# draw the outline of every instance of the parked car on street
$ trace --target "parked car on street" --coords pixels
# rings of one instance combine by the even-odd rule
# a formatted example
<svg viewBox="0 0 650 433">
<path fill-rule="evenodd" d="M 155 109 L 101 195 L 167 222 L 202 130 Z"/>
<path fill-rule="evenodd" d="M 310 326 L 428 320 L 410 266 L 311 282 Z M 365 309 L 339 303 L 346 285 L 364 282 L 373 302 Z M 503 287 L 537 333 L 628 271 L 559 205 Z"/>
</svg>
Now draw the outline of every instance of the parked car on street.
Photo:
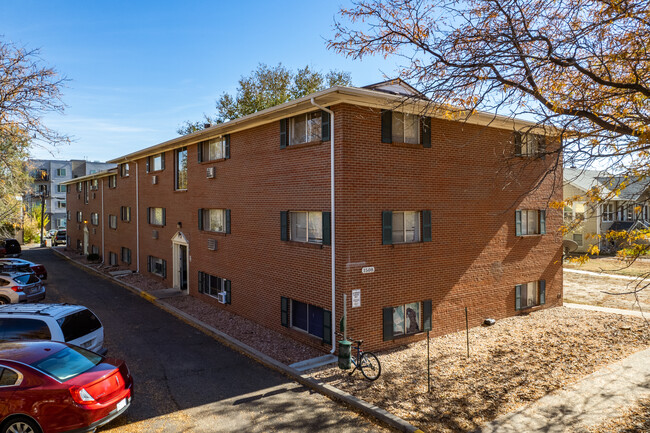
<svg viewBox="0 0 650 433">
<path fill-rule="evenodd" d="M 45 238 L 49 239 L 54 237 L 57 231 L 56 229 L 51 229 L 46 233 Z"/>
<path fill-rule="evenodd" d="M 36 302 L 45 299 L 46 293 L 45 287 L 39 278 L 31 270 L 28 272 L 14 271 L 0 272 L 0 305 L 4 304 L 30 302 Z"/>
<path fill-rule="evenodd" d="M 66 245 L 67 243 L 67 234 L 66 230 L 58 230 L 54 236 L 52 240 L 52 244 L 53 246 L 62 245 Z"/>
<path fill-rule="evenodd" d="M 4 258 L 0 260 L 0 269 L 8 269 L 11 265 L 21 269 L 30 269 L 42 280 L 47 280 L 47 271 L 43 265 L 34 263 L 23 259 L 15 258 Z"/>
<path fill-rule="evenodd" d="M 58 341 L 76 345 L 104 356 L 108 352 L 104 345 L 104 329 L 102 323 L 93 312 L 84 306 L 63 304 L 14 304 L 0 306 L 0 340 L 17 340 L 40 339 Z"/>
<path fill-rule="evenodd" d="M 5 249 L 4 257 L 19 257 L 21 254 L 21 247 L 19 242 L 15 239 L 6 239 L 4 240 L 0 240 L 0 249 Z"/>
<path fill-rule="evenodd" d="M 133 381 L 126 363 L 122 360 L 107 358 L 81 348 L 64 343 L 49 341 L 9 341 L 0 343 L 0 433 L 59 433 L 71 431 L 89 432 L 108 423 L 125 412 L 131 404 L 133 393 Z"/>
</svg>

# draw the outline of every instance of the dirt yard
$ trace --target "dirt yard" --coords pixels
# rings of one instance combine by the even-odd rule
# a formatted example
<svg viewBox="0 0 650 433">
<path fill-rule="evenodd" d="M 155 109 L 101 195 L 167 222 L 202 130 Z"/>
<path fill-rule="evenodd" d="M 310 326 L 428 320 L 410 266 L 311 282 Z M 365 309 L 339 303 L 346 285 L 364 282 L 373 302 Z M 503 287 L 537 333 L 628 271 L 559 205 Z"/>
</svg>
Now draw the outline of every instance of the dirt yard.
<svg viewBox="0 0 650 433">
<path fill-rule="evenodd" d="M 650 280 L 634 280 L 574 273 L 565 270 L 564 275 L 564 302 L 594 305 L 606 307 L 634 310 L 638 311 L 640 306 L 644 312 L 647 312 L 650 319 L 650 287 L 644 288 L 650 284 Z M 637 294 L 624 294 L 624 293 L 637 291 Z"/>
<path fill-rule="evenodd" d="M 582 264 L 571 262 L 564 262 L 564 269 L 576 269 L 594 272 L 599 272 L 637 277 L 638 276 L 650 276 L 650 259 L 645 258 L 639 259 L 630 264 L 613 257 L 599 257 L 591 257 L 586 263 Z"/>
</svg>

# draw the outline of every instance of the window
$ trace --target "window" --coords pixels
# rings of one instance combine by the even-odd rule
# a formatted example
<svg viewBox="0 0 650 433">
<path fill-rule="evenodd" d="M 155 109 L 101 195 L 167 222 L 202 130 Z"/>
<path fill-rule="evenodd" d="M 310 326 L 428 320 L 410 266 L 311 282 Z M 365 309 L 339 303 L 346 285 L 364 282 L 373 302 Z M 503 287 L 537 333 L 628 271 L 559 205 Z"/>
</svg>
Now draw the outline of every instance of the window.
<svg viewBox="0 0 650 433">
<path fill-rule="evenodd" d="M 515 154 L 519 156 L 537 156 L 541 154 L 545 151 L 545 136 L 529 132 L 523 133 L 519 132 L 515 132 L 514 138 L 515 144 Z"/>
<path fill-rule="evenodd" d="M 0 366 L 0 387 L 17 386 L 21 384 L 23 379 L 23 375 L 9 368 Z"/>
<path fill-rule="evenodd" d="M 199 143 L 198 149 L 199 155 L 199 162 L 214 161 L 214 160 L 227 159 L 230 157 L 230 135 L 225 135 L 225 136 L 206 141 Z"/>
<path fill-rule="evenodd" d="M 146 168 L 147 172 L 153 172 L 163 170 L 165 167 L 165 162 L 164 153 L 160 153 L 160 154 L 149 156 L 146 161 Z"/>
<path fill-rule="evenodd" d="M 99 250 L 97 246 L 93 245 L 91 247 L 91 253 L 94 254 L 98 255 L 99 254 Z"/>
<path fill-rule="evenodd" d="M 47 185 L 39 185 L 38 191 L 39 189 L 39 194 L 48 195 L 48 190 Z"/>
<path fill-rule="evenodd" d="M 77 222 L 82 223 L 80 222 L 84 222 L 83 221 L 82 211 L 78 211 L 77 214 Z"/>
<path fill-rule="evenodd" d="M 121 250 L 121 258 L 122 262 L 129 264 L 131 263 L 131 250 L 128 248 L 122 247 Z"/>
<path fill-rule="evenodd" d="M 409 334 L 419 333 L 421 328 L 420 317 L 420 302 L 416 302 L 393 307 L 393 336 L 399 336 Z"/>
<path fill-rule="evenodd" d="M 51 340 L 51 333 L 49 327 L 43 320 L 22 318 L 5 318 L 0 320 L 0 340 L 25 340 L 38 339 Z"/>
<path fill-rule="evenodd" d="M 323 320 L 324 309 L 322 308 L 294 300 L 291 300 L 291 327 L 294 328 L 299 329 L 322 339 L 324 337 Z"/>
<path fill-rule="evenodd" d="M 148 209 L 148 213 L 147 215 L 149 224 L 154 225 L 165 226 L 166 215 L 165 208 L 156 208 L 152 207 Z"/>
<path fill-rule="evenodd" d="M 90 189 L 93 190 L 98 190 L 98 179 L 92 179 L 90 183 Z"/>
<path fill-rule="evenodd" d="M 57 218 L 56 221 L 56 226 L 58 229 L 62 229 L 66 227 L 66 219 L 64 218 Z"/>
<path fill-rule="evenodd" d="M 289 144 L 292 145 L 322 140 L 322 132 L 321 128 L 322 116 L 320 111 L 316 112 L 308 113 L 297 116 L 290 119 L 290 140 Z"/>
<path fill-rule="evenodd" d="M 176 158 L 175 163 L 175 190 L 187 190 L 187 149 L 188 148 L 184 147 L 175 151 Z"/>
<path fill-rule="evenodd" d="M 42 358 L 31 364 L 35 368 L 42 371 L 60 382 L 64 382 L 80 375 L 98 365 L 102 362 L 103 358 L 99 355 L 84 349 L 76 346 L 72 346 L 56 352 L 48 357 Z"/>
<path fill-rule="evenodd" d="M 574 220 L 578 222 L 583 221 L 585 217 L 585 206 L 584 202 L 575 202 L 570 206 L 565 206 L 563 215 L 565 221 L 569 222 Z"/>
<path fill-rule="evenodd" d="M 126 206 L 122 206 L 121 209 L 120 213 L 121 215 L 121 220 L 125 222 L 130 222 L 131 220 L 131 207 Z"/>
<path fill-rule="evenodd" d="M 148 271 L 153 274 L 165 278 L 166 276 L 166 261 L 160 258 L 155 257 L 151 256 L 148 256 Z"/>
<path fill-rule="evenodd" d="M 403 243 L 420 242 L 420 231 L 419 226 L 420 220 L 420 216 L 419 212 L 407 211 L 402 212 L 392 212 L 392 243 Z"/>
<path fill-rule="evenodd" d="M 117 175 L 110 175 L 108 179 L 108 187 L 111 188 L 116 188 L 116 183 Z"/>
<path fill-rule="evenodd" d="M 98 172 L 98 170 L 96 169 L 91 169 L 89 172 L 89 174 L 94 174 Z"/>
<path fill-rule="evenodd" d="M 82 248 L 82 241 L 79 239 L 78 238 L 76 243 L 77 245 L 77 250 L 79 250 L 79 252 Z"/>
<path fill-rule="evenodd" d="M 129 163 L 123 163 L 125 164 L 120 164 L 120 176 L 123 177 L 128 177 L 130 168 Z"/>
<path fill-rule="evenodd" d="M 625 210 L 626 218 L 627 221 L 632 221 L 634 216 L 634 205 L 632 204 L 628 204 Z"/>
<path fill-rule="evenodd" d="M 57 192 L 61 193 L 65 193 L 67 192 L 67 188 L 66 185 L 59 185 L 61 184 L 57 185 Z"/>
<path fill-rule="evenodd" d="M 60 169 L 56 169 L 56 174 L 58 177 L 62 177 L 66 176 L 66 169 L 64 168 L 58 168 Z"/>
<path fill-rule="evenodd" d="M 66 202 L 64 201 L 57 201 L 57 209 L 65 209 L 66 207 Z"/>
<path fill-rule="evenodd" d="M 604 204 L 602 205 L 602 209 L 603 221 L 606 222 L 610 222 L 614 221 L 615 212 L 613 203 L 607 203 L 609 204 Z"/>
<path fill-rule="evenodd" d="M 521 236 L 541 234 L 546 234 L 546 223 L 545 218 L 546 214 L 545 210 L 518 210 L 515 212 L 516 216 L 516 236 Z"/>
<path fill-rule="evenodd" d="M 582 247 L 583 245 L 583 235 L 581 234 L 573 234 L 573 239 L 578 245 L 578 246 Z"/>
<path fill-rule="evenodd" d="M 199 209 L 199 230 L 204 230 L 213 232 L 230 233 L 230 210 L 224 209 Z"/>
<path fill-rule="evenodd" d="M 89 183 L 90 182 L 86 181 L 84 183 L 84 200 L 85 204 L 88 204 L 89 200 Z"/>
<path fill-rule="evenodd" d="M 67 221 L 68 219 L 70 222 L 71 218 L 71 212 L 69 209 L 66 213 L 67 217 Z"/>
<path fill-rule="evenodd" d="M 99 225 L 99 220 L 98 213 L 91 213 L 91 224 L 96 226 Z"/>
<path fill-rule="evenodd" d="M 231 304 L 230 294 L 231 292 L 231 281 L 221 277 L 213 276 L 203 272 L 199 271 L 198 276 L 198 288 L 199 292 L 216 298 L 218 297 L 218 293 L 222 292 L 226 292 L 226 304 Z"/>
<path fill-rule="evenodd" d="M 416 115 L 398 112 L 393 112 L 392 117 L 392 141 L 398 143 L 405 143 L 418 144 L 420 143 L 419 134 L 419 116 Z"/>
<path fill-rule="evenodd" d="M 82 182 L 78 182 L 77 185 L 77 192 L 81 192 L 82 190 Z"/>
<path fill-rule="evenodd" d="M 66 316 L 57 320 L 61 328 L 64 338 L 66 342 L 72 341 L 87 335 L 101 328 L 101 323 L 97 317 L 88 309 L 84 309 L 77 312 Z"/>
<path fill-rule="evenodd" d="M 323 244 L 323 227 L 322 212 L 290 212 L 289 217 L 291 229 L 290 232 L 290 240 L 298 242 L 318 243 Z"/>
<path fill-rule="evenodd" d="M 115 215 L 111 215 L 109 214 L 108 216 L 109 228 L 113 229 L 117 229 L 117 216 Z"/>
<path fill-rule="evenodd" d="M 515 289 L 515 294 L 516 304 L 515 309 L 519 310 L 545 304 L 545 280 L 540 280 L 517 285 Z"/>
<path fill-rule="evenodd" d="M 116 266 L 117 264 L 117 254 L 113 252 L 109 252 L 109 264 L 112 266 Z"/>
</svg>

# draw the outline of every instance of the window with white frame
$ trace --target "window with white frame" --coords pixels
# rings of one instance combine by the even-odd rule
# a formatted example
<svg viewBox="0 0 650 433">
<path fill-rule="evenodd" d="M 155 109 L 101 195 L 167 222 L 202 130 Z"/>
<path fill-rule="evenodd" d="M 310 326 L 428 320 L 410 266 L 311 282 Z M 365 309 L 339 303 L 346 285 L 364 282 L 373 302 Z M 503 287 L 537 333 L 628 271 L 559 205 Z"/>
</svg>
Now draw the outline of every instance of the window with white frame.
<svg viewBox="0 0 650 433">
<path fill-rule="evenodd" d="M 188 164 L 187 155 L 187 149 L 188 148 L 184 147 L 175 151 L 175 190 L 187 190 L 187 162 Z"/>
<path fill-rule="evenodd" d="M 602 217 L 604 222 L 610 222 L 614 221 L 615 211 L 614 204 L 612 203 L 606 203 L 601 206 L 602 212 Z"/>
<path fill-rule="evenodd" d="M 392 116 L 392 141 L 398 143 L 420 144 L 420 116 L 396 111 L 393 111 Z"/>
<path fill-rule="evenodd" d="M 92 179 L 90 185 L 90 189 L 93 190 L 98 190 L 98 179 Z"/>
<path fill-rule="evenodd" d="M 200 223 L 200 230 L 215 232 L 226 233 L 227 231 L 227 218 L 228 210 L 224 209 L 200 209 L 199 212 L 201 220 Z"/>
<path fill-rule="evenodd" d="M 129 163 L 122 163 L 124 164 L 120 164 L 120 176 L 123 177 L 128 177 L 129 175 L 129 170 L 130 168 Z"/>
<path fill-rule="evenodd" d="M 118 263 L 117 254 L 113 252 L 109 252 L 109 265 L 114 266 L 116 266 Z"/>
<path fill-rule="evenodd" d="M 57 209 L 65 209 L 66 207 L 66 202 L 64 201 L 57 201 Z"/>
<path fill-rule="evenodd" d="M 58 177 L 62 177 L 66 176 L 66 169 L 64 168 L 58 168 L 60 169 L 56 169 L 56 174 Z"/>
<path fill-rule="evenodd" d="M 521 236 L 542 234 L 546 234 L 546 214 L 545 210 L 533 210 L 516 210 L 516 235 Z"/>
<path fill-rule="evenodd" d="M 66 227 L 66 218 L 57 218 L 56 221 L 56 225 L 58 229 L 62 229 Z"/>
<path fill-rule="evenodd" d="M 417 333 L 421 331 L 420 312 L 420 302 L 415 302 L 393 307 L 393 314 L 392 321 L 393 325 L 392 336 L 398 336 Z"/>
<path fill-rule="evenodd" d="M 231 290 L 231 281 L 225 278 L 215 276 L 199 271 L 198 276 L 198 287 L 199 293 L 201 293 L 217 298 L 219 294 L 225 292 L 225 304 L 231 304 L 230 296 Z"/>
<path fill-rule="evenodd" d="M 519 132 L 515 132 L 515 154 L 522 156 L 536 156 L 544 152 L 546 140 L 544 135 L 537 134 L 530 132 L 523 133 Z"/>
<path fill-rule="evenodd" d="M 57 192 L 62 193 L 66 193 L 67 191 L 67 187 L 68 186 L 59 184 L 58 186 L 57 184 Z"/>
<path fill-rule="evenodd" d="M 152 172 L 159 171 L 164 169 L 164 154 L 160 153 L 160 154 L 149 156 L 147 160 L 147 170 L 148 172 Z"/>
<path fill-rule="evenodd" d="M 583 236 L 582 234 L 574 233 L 573 236 L 573 240 L 577 243 L 579 247 L 582 247 L 583 245 Z"/>
<path fill-rule="evenodd" d="M 154 225 L 165 226 L 165 208 L 156 207 L 152 207 L 148 209 L 148 214 L 149 224 Z"/>
<path fill-rule="evenodd" d="M 108 179 L 108 187 L 111 188 L 116 188 L 117 184 L 116 178 L 117 180 L 117 175 L 110 175 Z"/>
<path fill-rule="evenodd" d="M 148 271 L 153 274 L 165 278 L 166 276 L 166 261 L 160 258 L 152 256 L 148 256 Z"/>
<path fill-rule="evenodd" d="M 125 222 L 130 222 L 131 218 L 131 207 L 129 206 L 121 206 L 120 212 L 121 216 L 121 220 Z"/>
<path fill-rule="evenodd" d="M 125 247 L 121 247 L 121 259 L 123 263 L 130 264 L 131 262 L 131 251 L 130 249 Z"/>
<path fill-rule="evenodd" d="M 77 192 L 81 192 L 83 188 L 82 187 L 83 183 L 81 182 L 77 182 Z"/>
<path fill-rule="evenodd" d="M 420 241 L 420 212 L 416 211 L 392 211 L 392 243 L 412 243 Z"/>
<path fill-rule="evenodd" d="M 226 136 L 213 139 L 200 143 L 200 148 L 201 155 L 200 162 L 213 161 L 218 160 L 226 158 Z"/>
<path fill-rule="evenodd" d="M 299 242 L 323 244 L 323 229 L 322 212 L 293 211 L 289 213 L 290 229 L 290 240 Z"/>
<path fill-rule="evenodd" d="M 76 213 L 77 221 L 78 222 L 80 223 L 83 222 L 83 218 L 82 211 L 79 211 Z"/>
<path fill-rule="evenodd" d="M 627 221 L 632 221 L 634 218 L 634 204 L 629 204 L 626 206 L 625 213 L 625 217 Z"/>
<path fill-rule="evenodd" d="M 91 224 L 94 225 L 99 225 L 99 218 L 98 213 L 91 213 Z"/>
<path fill-rule="evenodd" d="M 546 292 L 546 285 L 544 280 L 534 281 L 518 285 L 515 288 L 515 300 L 516 302 L 515 309 L 518 310 L 529 308 L 536 306 L 545 304 Z"/>
<path fill-rule="evenodd" d="M 322 113 L 319 111 L 296 116 L 290 119 L 289 125 L 290 135 L 290 139 L 289 144 L 292 145 L 323 140 L 322 139 Z"/>
<path fill-rule="evenodd" d="M 109 228 L 113 229 L 117 229 L 117 216 L 115 215 L 110 215 L 109 213 L 108 218 Z"/>
</svg>

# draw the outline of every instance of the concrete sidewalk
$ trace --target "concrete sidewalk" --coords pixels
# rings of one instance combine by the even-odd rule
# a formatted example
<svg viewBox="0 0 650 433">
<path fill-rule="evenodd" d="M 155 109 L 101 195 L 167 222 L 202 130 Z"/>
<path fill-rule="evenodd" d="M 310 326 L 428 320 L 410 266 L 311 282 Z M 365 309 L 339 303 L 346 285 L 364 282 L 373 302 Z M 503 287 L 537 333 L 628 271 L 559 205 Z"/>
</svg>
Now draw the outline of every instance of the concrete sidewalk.
<svg viewBox="0 0 650 433">
<path fill-rule="evenodd" d="M 586 304 L 582 304 L 568 303 L 564 302 L 563 305 L 564 307 L 578 309 L 595 311 L 607 313 L 612 314 L 616 314 L 646 318 L 646 317 L 650 318 L 650 312 L 644 312 L 637 310 L 630 310 L 613 308 L 596 306 Z"/>
<path fill-rule="evenodd" d="M 613 274 L 602 272 L 597 272 L 581 270 L 564 268 L 563 271 L 571 273 L 587 275 L 603 277 L 633 281 L 640 280 L 640 277 L 629 276 L 623 275 Z"/>
</svg>

